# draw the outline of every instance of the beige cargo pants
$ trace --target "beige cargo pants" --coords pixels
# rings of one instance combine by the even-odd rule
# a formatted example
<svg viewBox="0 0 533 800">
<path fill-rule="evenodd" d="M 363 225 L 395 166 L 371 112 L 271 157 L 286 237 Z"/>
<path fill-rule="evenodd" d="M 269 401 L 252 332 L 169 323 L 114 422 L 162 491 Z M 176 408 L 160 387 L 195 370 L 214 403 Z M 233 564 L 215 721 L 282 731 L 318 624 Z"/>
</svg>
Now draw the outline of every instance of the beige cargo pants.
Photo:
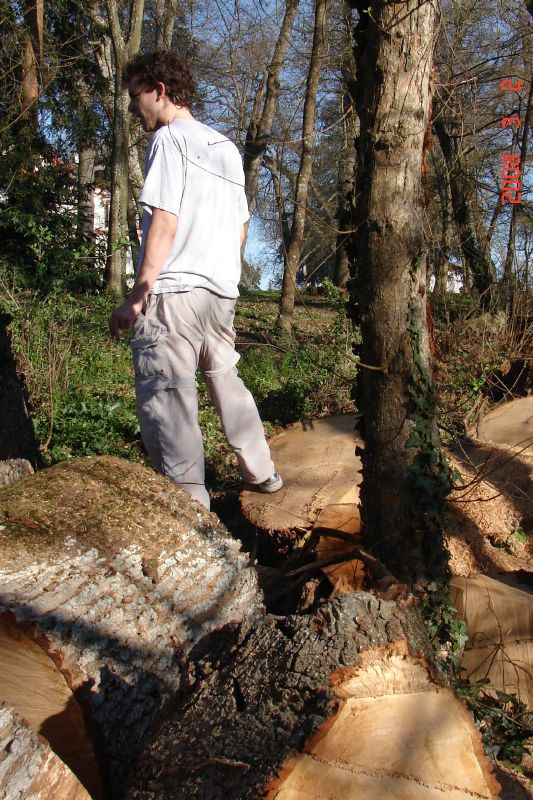
<svg viewBox="0 0 533 800">
<path fill-rule="evenodd" d="M 218 296 L 205 289 L 195 289 L 187 292 L 149 295 L 144 311 L 135 321 L 130 342 L 136 378 L 137 407 L 144 445 L 156 470 L 172 480 L 209 508 L 209 496 L 205 488 L 204 455 L 202 437 L 198 421 L 198 405 L 195 372 L 200 367 L 213 403 L 221 419 L 224 431 L 237 458 L 243 479 L 251 483 L 261 483 L 275 471 L 254 399 L 239 377 L 235 366 L 239 358 L 234 348 L 235 333 L 233 327 L 235 300 Z"/>
</svg>

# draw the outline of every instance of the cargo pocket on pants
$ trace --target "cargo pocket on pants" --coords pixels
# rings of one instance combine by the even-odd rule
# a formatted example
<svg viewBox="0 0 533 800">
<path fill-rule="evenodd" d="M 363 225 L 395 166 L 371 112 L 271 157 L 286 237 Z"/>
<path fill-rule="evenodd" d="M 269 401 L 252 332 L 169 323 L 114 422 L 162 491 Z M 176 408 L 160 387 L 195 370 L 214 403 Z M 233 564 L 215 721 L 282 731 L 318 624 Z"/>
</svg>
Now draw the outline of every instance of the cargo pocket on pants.
<svg viewBox="0 0 533 800">
<path fill-rule="evenodd" d="M 166 329 L 160 326 L 146 325 L 130 341 L 136 381 L 142 381 L 149 378 L 170 378 L 169 361 L 165 346 L 168 333 Z"/>
</svg>

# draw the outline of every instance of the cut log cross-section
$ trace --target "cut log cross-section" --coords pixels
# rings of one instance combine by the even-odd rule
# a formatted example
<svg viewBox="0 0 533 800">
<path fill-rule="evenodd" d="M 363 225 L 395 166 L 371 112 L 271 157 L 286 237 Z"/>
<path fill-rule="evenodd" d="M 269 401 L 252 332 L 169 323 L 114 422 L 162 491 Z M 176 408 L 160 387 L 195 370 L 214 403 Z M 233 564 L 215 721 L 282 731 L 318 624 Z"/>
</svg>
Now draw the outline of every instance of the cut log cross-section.
<svg viewBox="0 0 533 800">
<path fill-rule="evenodd" d="M 489 681 L 489 687 L 508 694 L 517 695 L 529 710 L 533 710 L 533 595 L 525 587 L 495 579 L 485 575 L 476 575 L 469 577 L 454 577 L 451 582 L 452 601 L 460 617 L 467 622 L 468 639 L 461 663 L 466 677 L 473 681 Z"/>
<path fill-rule="evenodd" d="M 362 445 L 362 441 L 355 435 L 355 415 L 346 415 L 321 419 L 302 421 L 288 427 L 270 439 L 269 444 L 276 467 L 282 476 L 285 484 L 283 489 L 274 495 L 264 495 L 251 491 L 241 492 L 241 505 L 243 513 L 250 522 L 265 531 L 283 534 L 298 528 L 307 529 L 312 527 L 320 511 L 330 504 L 357 504 L 361 462 L 355 455 L 356 444 Z"/>
<path fill-rule="evenodd" d="M 342 678 L 335 688 L 335 694 L 342 698 L 338 713 L 323 726 L 298 756 L 288 762 L 283 777 L 267 796 L 267 800 L 327 800 L 331 798 L 393 798 L 397 800 L 439 800 L 444 796 L 449 800 L 467 800 L 471 798 L 492 798 L 499 789 L 488 767 L 479 738 L 466 711 L 451 690 L 436 686 L 422 665 L 409 657 L 390 654 L 382 658 L 368 652 L 359 670 L 350 679 Z"/>
</svg>

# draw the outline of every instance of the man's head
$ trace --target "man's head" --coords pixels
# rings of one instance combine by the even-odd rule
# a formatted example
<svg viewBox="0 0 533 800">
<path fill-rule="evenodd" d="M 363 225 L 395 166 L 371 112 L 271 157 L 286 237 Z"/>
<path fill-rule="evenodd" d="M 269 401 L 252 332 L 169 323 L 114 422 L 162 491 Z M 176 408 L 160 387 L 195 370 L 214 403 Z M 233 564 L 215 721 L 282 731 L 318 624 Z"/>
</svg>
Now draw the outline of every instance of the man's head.
<svg viewBox="0 0 533 800">
<path fill-rule="evenodd" d="M 122 84 L 127 86 L 131 98 L 129 110 L 140 118 L 145 130 L 154 130 L 163 122 L 167 121 L 161 107 L 161 103 L 168 103 L 177 108 L 189 109 L 194 96 L 194 86 L 190 71 L 174 53 L 162 50 L 144 54 L 139 53 L 130 60 L 122 72 Z"/>
</svg>

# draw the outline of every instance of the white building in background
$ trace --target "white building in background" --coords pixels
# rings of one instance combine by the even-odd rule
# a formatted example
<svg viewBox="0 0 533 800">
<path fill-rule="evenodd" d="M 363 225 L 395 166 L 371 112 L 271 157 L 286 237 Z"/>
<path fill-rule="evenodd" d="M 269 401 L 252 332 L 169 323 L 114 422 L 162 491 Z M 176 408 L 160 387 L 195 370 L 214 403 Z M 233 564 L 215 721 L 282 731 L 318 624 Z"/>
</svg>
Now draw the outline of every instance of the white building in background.
<svg viewBox="0 0 533 800">
<path fill-rule="evenodd" d="M 458 294 L 462 292 L 464 288 L 464 276 L 461 270 L 450 267 L 448 268 L 447 291 L 450 293 Z M 429 287 L 430 293 L 434 290 L 436 279 L 435 275 L 433 274 L 430 279 Z"/>
</svg>

